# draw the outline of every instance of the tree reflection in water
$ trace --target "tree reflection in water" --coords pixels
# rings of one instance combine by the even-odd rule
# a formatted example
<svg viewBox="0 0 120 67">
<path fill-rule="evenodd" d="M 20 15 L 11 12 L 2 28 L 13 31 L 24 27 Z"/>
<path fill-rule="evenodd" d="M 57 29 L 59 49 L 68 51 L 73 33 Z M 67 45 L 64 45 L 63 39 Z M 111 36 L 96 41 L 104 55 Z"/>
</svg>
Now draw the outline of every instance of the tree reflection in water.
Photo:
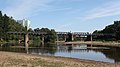
<svg viewBox="0 0 120 67">
<path fill-rule="evenodd" d="M 31 54 L 46 55 L 55 56 L 57 52 L 58 53 L 60 54 L 65 53 L 69 53 L 73 56 L 70 57 L 74 56 L 71 54 L 74 54 L 74 52 L 79 52 L 80 53 L 84 52 L 85 54 L 86 51 L 89 52 L 92 50 L 93 51 L 97 54 L 99 52 L 103 54 L 104 54 L 104 55 L 107 59 L 111 59 L 115 62 L 113 63 L 120 63 L 120 47 L 116 47 L 104 46 L 99 46 L 91 45 L 94 47 L 106 47 L 110 49 L 97 49 L 87 48 L 83 49 L 79 49 L 77 48 L 81 46 L 79 45 L 70 45 L 72 44 L 66 45 L 62 45 L 50 44 L 46 44 L 44 45 L 39 45 L 39 47 L 29 47 L 29 49 L 27 48 L 28 49 L 27 53 L 28 51 L 30 55 Z M 15 47 L 14 48 L 15 44 L 1 44 L 0 49 L 0 51 L 4 51 L 19 52 L 26 53 L 26 50 L 25 48 L 21 47 Z M 67 55 L 68 54 L 65 54 L 61 56 L 63 56 L 63 57 Z M 88 47 L 89 47 L 89 45 L 85 46 Z M 76 48 L 78 49 L 75 49 Z"/>
</svg>

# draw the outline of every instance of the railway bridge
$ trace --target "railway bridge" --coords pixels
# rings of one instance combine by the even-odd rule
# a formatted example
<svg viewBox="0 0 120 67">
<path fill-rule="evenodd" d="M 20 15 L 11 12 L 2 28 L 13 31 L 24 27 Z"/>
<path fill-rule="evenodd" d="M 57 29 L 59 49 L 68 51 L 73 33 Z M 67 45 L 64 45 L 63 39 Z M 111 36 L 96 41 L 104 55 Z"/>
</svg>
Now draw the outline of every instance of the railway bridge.
<svg viewBox="0 0 120 67">
<path fill-rule="evenodd" d="M 58 42 L 60 38 L 63 38 L 65 42 L 68 35 L 68 33 L 71 33 L 72 42 L 76 37 L 81 38 L 88 38 L 86 37 L 90 36 L 90 40 L 93 41 L 93 36 L 101 36 L 105 35 L 116 36 L 113 34 L 96 34 L 87 32 L 56 32 L 57 36 L 57 40 Z M 43 39 L 40 40 L 42 40 L 42 44 L 44 44 L 44 38 L 46 35 L 50 35 L 48 33 L 44 32 L 7 32 L 8 34 L 19 35 L 24 35 L 24 40 L 25 46 L 28 46 L 29 40 L 29 35 L 38 36 L 39 36 Z"/>
</svg>

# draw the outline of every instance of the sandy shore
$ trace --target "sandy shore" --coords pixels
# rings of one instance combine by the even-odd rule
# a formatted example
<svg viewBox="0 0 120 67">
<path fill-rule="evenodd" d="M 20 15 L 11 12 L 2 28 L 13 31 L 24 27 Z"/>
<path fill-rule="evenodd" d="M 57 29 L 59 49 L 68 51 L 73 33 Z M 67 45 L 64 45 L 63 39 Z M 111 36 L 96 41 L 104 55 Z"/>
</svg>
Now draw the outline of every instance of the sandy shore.
<svg viewBox="0 0 120 67">
<path fill-rule="evenodd" d="M 59 57 L 49 56 L 41 56 L 28 54 L 20 53 L 8 52 L 4 52 L 0 51 L 0 67 L 120 67 L 120 64 L 114 64 L 110 63 L 100 62 L 89 60 L 83 60 L 68 58 Z"/>
<path fill-rule="evenodd" d="M 92 41 L 76 41 L 74 42 L 65 42 L 62 44 L 89 44 L 100 45 L 109 46 L 113 46 L 120 47 L 120 43 L 118 42 L 107 42 L 95 41 L 90 42 Z"/>
</svg>

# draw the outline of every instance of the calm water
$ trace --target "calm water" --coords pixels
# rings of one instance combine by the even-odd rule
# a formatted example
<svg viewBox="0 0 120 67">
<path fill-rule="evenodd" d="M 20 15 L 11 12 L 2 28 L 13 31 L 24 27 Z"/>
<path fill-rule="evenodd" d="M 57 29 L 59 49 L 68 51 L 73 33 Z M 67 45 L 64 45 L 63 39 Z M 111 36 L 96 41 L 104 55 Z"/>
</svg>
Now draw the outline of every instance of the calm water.
<svg viewBox="0 0 120 67">
<path fill-rule="evenodd" d="M 56 45 L 58 46 L 52 45 L 53 46 L 49 45 L 46 45 L 42 46 L 39 48 L 29 48 L 29 51 L 27 51 L 31 54 L 43 55 L 56 56 L 68 57 L 73 58 L 84 59 L 91 60 L 100 61 L 114 63 L 119 63 L 120 65 L 120 48 L 118 47 L 112 47 L 98 46 L 94 46 L 93 44 L 91 48 L 91 45 L 82 44 L 78 44 L 76 45 Z M 3 51 L 7 51 L 20 52 L 24 52 L 25 54 L 25 51 L 26 53 L 25 48 L 17 48 L 3 47 L 4 46 L 0 47 L 0 50 Z"/>
</svg>

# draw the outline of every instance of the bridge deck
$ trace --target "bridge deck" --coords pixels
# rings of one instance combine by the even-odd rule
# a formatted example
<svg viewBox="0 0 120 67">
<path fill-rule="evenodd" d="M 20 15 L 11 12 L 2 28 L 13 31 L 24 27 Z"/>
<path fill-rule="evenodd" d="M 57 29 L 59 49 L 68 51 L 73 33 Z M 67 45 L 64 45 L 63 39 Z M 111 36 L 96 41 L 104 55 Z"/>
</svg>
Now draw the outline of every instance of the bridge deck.
<svg viewBox="0 0 120 67">
<path fill-rule="evenodd" d="M 6 32 L 9 34 L 28 34 L 26 33 L 33 35 L 47 35 L 49 33 L 43 32 Z"/>
<path fill-rule="evenodd" d="M 96 34 L 92 33 L 94 34 L 86 32 L 72 32 L 72 35 L 78 35 L 87 36 L 91 35 L 96 36 L 107 36 L 105 35 L 111 36 L 115 36 L 115 34 L 102 34 L 104 33 Z M 28 34 L 35 35 L 47 35 L 49 33 L 43 32 L 27 32 Z M 26 32 L 6 32 L 9 34 L 26 34 Z M 70 32 L 56 32 L 57 35 L 66 35 Z"/>
</svg>

